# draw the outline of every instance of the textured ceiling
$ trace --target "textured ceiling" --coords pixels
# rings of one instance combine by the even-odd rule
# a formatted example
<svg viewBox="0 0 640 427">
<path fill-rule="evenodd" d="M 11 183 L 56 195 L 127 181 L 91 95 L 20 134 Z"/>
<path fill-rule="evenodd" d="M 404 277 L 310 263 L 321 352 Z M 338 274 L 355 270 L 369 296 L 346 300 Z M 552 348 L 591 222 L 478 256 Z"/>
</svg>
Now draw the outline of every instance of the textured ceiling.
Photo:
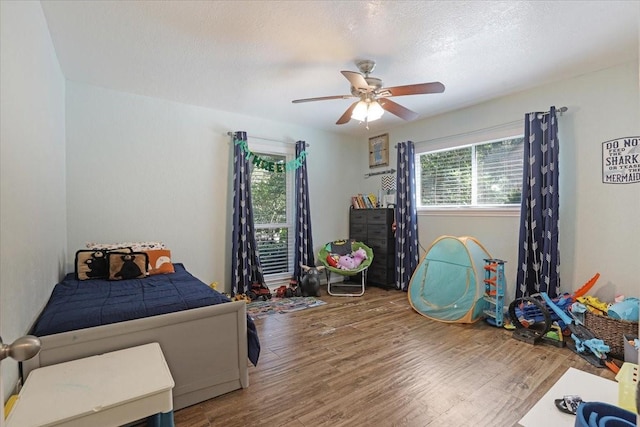
<svg viewBox="0 0 640 427">
<path fill-rule="evenodd" d="M 372 75 L 382 79 L 386 87 L 436 81 L 446 85 L 445 93 L 396 97 L 392 100 L 427 117 L 547 83 L 605 68 L 638 58 L 638 29 L 640 17 L 640 1 L 137 1 L 41 1 L 63 72 L 68 79 L 117 90 L 360 136 L 402 124 L 402 120 L 386 112 L 381 120 L 370 124 L 371 132 L 355 120 L 340 126 L 334 124 L 354 99 L 341 99 L 292 105 L 292 99 L 349 94 L 349 84 L 339 70 L 356 70 L 355 59 L 374 59 L 378 64 Z"/>
</svg>

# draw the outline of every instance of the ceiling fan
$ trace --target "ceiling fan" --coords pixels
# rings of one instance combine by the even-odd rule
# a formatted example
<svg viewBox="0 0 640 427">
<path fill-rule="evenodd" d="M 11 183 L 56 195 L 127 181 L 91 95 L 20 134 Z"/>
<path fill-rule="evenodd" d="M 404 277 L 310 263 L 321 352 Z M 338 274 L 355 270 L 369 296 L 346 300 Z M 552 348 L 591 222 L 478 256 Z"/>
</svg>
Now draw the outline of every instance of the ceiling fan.
<svg viewBox="0 0 640 427">
<path fill-rule="evenodd" d="M 379 119 L 385 110 L 407 121 L 417 118 L 417 113 L 389 99 L 390 97 L 420 94 L 442 93 L 446 87 L 441 83 L 436 82 L 390 87 L 384 87 L 381 79 L 369 75 L 375 68 L 375 61 L 369 60 L 359 60 L 355 62 L 360 72 L 348 71 L 340 71 L 351 83 L 351 94 L 299 99 L 291 101 L 295 103 L 337 99 L 359 98 L 359 100 L 353 103 L 336 122 L 337 125 L 348 123 L 352 118 L 367 122 Z"/>
</svg>

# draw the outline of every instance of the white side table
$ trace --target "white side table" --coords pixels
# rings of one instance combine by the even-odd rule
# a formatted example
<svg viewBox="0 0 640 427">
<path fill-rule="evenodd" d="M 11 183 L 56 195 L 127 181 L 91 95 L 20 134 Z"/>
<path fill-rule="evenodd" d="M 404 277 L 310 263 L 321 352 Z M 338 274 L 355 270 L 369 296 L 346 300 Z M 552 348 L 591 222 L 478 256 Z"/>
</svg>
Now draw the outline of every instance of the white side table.
<svg viewBox="0 0 640 427">
<path fill-rule="evenodd" d="M 563 413 L 556 408 L 554 401 L 566 395 L 579 395 L 585 401 L 597 401 L 617 405 L 618 397 L 618 383 L 574 368 L 570 367 L 563 375 L 519 422 L 520 426 L 528 427 L 545 426 L 561 427 L 562 426 L 573 427 L 575 423 L 575 415 Z"/>
<path fill-rule="evenodd" d="M 6 422 L 6 427 L 55 426 L 117 426 L 132 422 L 159 413 L 169 413 L 173 410 L 172 393 L 174 382 L 158 342 L 144 345 L 40 368 L 30 373 Z"/>
</svg>

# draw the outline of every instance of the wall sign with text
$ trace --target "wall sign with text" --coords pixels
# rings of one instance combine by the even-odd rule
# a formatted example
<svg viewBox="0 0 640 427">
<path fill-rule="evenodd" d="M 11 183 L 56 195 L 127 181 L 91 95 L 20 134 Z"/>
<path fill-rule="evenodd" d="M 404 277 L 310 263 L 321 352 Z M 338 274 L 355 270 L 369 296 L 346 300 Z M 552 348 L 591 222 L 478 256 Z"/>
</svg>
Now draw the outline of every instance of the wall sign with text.
<svg viewBox="0 0 640 427">
<path fill-rule="evenodd" d="M 631 136 L 608 141 L 602 143 L 602 182 L 609 184 L 623 184 L 636 183 L 640 182 L 640 136 Z"/>
</svg>

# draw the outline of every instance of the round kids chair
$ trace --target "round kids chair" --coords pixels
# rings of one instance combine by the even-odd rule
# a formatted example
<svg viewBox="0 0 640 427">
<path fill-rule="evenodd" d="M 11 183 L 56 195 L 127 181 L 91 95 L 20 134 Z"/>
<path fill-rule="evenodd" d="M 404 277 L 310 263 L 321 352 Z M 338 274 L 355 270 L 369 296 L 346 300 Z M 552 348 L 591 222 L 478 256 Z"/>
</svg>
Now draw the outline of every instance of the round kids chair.
<svg viewBox="0 0 640 427">
<path fill-rule="evenodd" d="M 373 250 L 362 242 L 350 240 L 340 240 L 338 241 L 330 242 L 321 248 L 318 254 L 319 261 L 325 266 L 324 270 L 327 278 L 327 290 L 330 295 L 335 296 L 361 296 L 365 293 L 366 273 L 374 258 Z M 331 284 L 331 272 L 341 276 L 354 276 L 361 273 L 361 284 L 345 284 L 344 282 L 337 284 Z M 355 293 L 349 292 L 334 292 L 331 287 L 333 286 L 358 288 Z"/>
</svg>

